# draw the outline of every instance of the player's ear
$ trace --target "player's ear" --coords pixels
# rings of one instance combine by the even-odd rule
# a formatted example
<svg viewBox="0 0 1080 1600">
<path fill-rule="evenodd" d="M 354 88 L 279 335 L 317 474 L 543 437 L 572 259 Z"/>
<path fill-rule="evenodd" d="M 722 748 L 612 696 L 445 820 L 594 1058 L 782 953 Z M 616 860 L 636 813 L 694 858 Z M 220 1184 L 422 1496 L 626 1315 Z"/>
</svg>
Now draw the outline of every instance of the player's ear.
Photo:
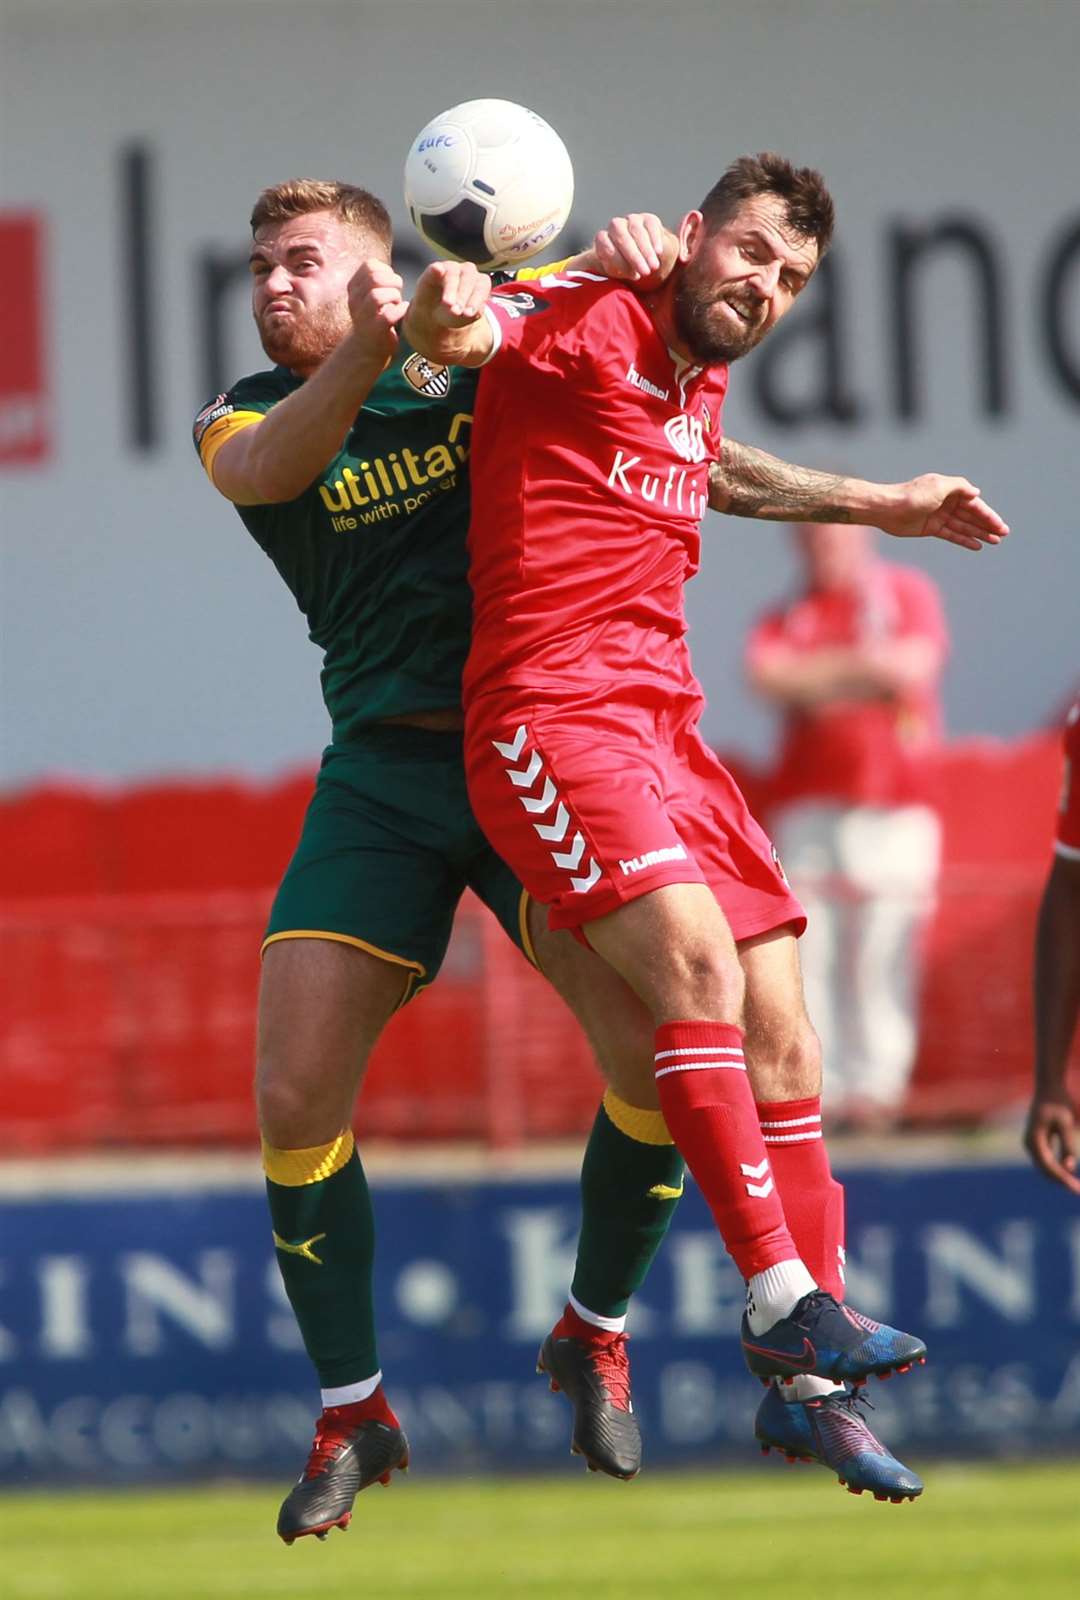
<svg viewBox="0 0 1080 1600">
<path fill-rule="evenodd" d="M 689 261 L 696 252 L 704 235 L 704 221 L 702 212 L 695 210 L 686 214 L 679 226 L 678 233 L 679 249 L 678 258 L 680 262 Z"/>
</svg>

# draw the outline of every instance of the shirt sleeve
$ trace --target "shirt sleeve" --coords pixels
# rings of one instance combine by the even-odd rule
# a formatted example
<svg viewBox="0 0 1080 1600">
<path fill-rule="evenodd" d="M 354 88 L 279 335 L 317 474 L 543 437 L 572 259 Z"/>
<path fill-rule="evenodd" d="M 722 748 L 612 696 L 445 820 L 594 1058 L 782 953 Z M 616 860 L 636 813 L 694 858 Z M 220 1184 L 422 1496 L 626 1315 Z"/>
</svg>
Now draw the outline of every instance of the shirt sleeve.
<svg viewBox="0 0 1080 1600">
<path fill-rule="evenodd" d="M 496 287 L 483 311 L 493 332 L 493 346 L 487 361 L 517 352 L 526 357 L 535 356 L 558 341 L 595 302 L 597 286 L 610 287 L 611 281 L 600 275 L 575 270 L 564 274 L 549 270 L 542 276 L 524 285 L 519 281 Z"/>
<path fill-rule="evenodd" d="M 261 421 L 279 397 L 276 393 L 260 390 L 247 384 L 239 384 L 233 389 L 218 395 L 200 410 L 194 421 L 192 433 L 194 447 L 212 484 L 214 461 L 223 444 L 236 433 Z"/>
<path fill-rule="evenodd" d="M 514 268 L 511 276 L 512 282 L 535 282 L 545 277 L 562 274 L 573 258 L 569 257 L 557 262 L 535 267 L 522 266 Z"/>
<path fill-rule="evenodd" d="M 1056 853 L 1072 859 L 1080 859 L 1080 698 L 1071 709 L 1067 719 L 1064 734 L 1063 770 L 1056 829 L 1055 846 Z"/>
</svg>

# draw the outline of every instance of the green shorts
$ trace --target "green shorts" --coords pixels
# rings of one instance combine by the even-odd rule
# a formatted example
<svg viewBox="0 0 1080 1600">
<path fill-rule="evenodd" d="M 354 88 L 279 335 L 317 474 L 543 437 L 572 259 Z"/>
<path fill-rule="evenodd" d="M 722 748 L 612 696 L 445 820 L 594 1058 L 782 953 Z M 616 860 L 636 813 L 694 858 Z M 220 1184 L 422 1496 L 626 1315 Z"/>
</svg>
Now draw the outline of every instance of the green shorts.
<svg viewBox="0 0 1080 1600">
<path fill-rule="evenodd" d="M 527 896 L 520 883 L 482 835 L 467 799 L 462 734 L 383 725 L 352 741 L 327 747 L 297 847 L 274 900 L 264 945 L 287 938 L 322 937 L 350 943 L 410 970 L 406 999 L 434 980 L 445 955 L 457 904 L 467 886 L 490 908 L 519 949 L 535 964 L 526 924 Z"/>
</svg>

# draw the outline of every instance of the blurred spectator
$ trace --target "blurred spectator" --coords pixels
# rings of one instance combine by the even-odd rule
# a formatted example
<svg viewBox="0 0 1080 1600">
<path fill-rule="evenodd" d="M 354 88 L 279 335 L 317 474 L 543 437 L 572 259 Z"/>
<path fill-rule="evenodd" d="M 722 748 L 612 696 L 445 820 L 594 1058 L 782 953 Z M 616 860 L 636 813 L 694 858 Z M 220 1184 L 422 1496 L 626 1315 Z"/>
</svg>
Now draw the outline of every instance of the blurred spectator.
<svg viewBox="0 0 1080 1600">
<path fill-rule="evenodd" d="M 779 760 L 774 776 L 771 830 L 782 861 L 810 919 L 801 952 L 808 1009 L 823 1045 L 826 1110 L 834 1124 L 869 1130 L 890 1126 L 900 1112 L 916 1051 L 917 940 L 933 902 L 940 861 L 940 822 L 928 801 L 928 758 L 940 740 L 939 680 L 947 648 L 946 627 L 937 588 L 923 572 L 878 558 L 869 527 L 801 524 L 792 531 L 804 578 L 799 593 L 759 620 L 748 642 L 748 672 L 753 687 L 784 713 Z"/>
<path fill-rule="evenodd" d="M 1066 719 L 1063 780 L 1054 847 L 1054 858 L 1042 895 L 1035 943 L 1034 982 L 1035 1051 L 1034 1089 L 1024 1142 L 1038 1169 L 1079 1195 L 1080 1181 L 1076 1175 L 1077 1109 L 1069 1094 L 1067 1081 L 1070 1050 L 1080 1012 L 1080 697 Z"/>
</svg>

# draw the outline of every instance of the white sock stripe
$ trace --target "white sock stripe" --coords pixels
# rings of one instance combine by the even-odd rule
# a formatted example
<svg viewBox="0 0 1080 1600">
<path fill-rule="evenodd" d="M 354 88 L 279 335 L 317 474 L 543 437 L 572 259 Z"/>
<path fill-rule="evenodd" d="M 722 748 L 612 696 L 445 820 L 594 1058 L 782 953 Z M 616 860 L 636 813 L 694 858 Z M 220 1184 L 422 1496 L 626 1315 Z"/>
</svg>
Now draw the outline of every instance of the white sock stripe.
<svg viewBox="0 0 1080 1600">
<path fill-rule="evenodd" d="M 705 1061 L 681 1063 L 657 1069 L 654 1075 L 656 1079 L 666 1075 L 688 1071 L 718 1070 L 723 1069 L 746 1071 L 745 1063 L 741 1061 L 726 1060 L 728 1061 Z"/>
<path fill-rule="evenodd" d="M 819 1115 L 780 1120 L 761 1121 L 760 1126 L 764 1129 L 777 1129 L 795 1127 L 806 1125 L 820 1125 L 822 1119 L 820 1113 Z"/>
<path fill-rule="evenodd" d="M 748 1282 L 748 1296 L 747 1317 L 753 1337 L 760 1337 L 781 1318 L 786 1317 L 803 1294 L 811 1293 L 817 1286 L 804 1264 L 798 1257 L 776 1264 L 751 1276 Z"/>
<path fill-rule="evenodd" d="M 626 1314 L 617 1317 L 601 1315 L 590 1310 L 581 1304 L 571 1291 L 568 1295 L 568 1303 L 576 1314 L 584 1321 L 604 1331 L 615 1332 L 624 1332 L 627 1320 Z"/>
<path fill-rule="evenodd" d="M 349 1385 L 321 1389 L 321 1400 L 324 1407 L 330 1407 L 357 1403 L 370 1398 L 382 1380 L 382 1373 L 380 1368 L 370 1377 Z"/>
<path fill-rule="evenodd" d="M 774 1135 L 763 1132 L 763 1142 L 767 1145 L 773 1145 L 803 1142 L 812 1142 L 823 1139 L 823 1132 L 819 1131 L 790 1135 Z"/>
<path fill-rule="evenodd" d="M 671 1057 L 694 1056 L 700 1056 L 712 1054 L 724 1056 L 733 1056 L 743 1060 L 744 1052 L 742 1047 L 716 1046 L 701 1045 L 703 1046 L 677 1048 L 656 1052 L 653 1059 L 657 1061 Z"/>
</svg>

